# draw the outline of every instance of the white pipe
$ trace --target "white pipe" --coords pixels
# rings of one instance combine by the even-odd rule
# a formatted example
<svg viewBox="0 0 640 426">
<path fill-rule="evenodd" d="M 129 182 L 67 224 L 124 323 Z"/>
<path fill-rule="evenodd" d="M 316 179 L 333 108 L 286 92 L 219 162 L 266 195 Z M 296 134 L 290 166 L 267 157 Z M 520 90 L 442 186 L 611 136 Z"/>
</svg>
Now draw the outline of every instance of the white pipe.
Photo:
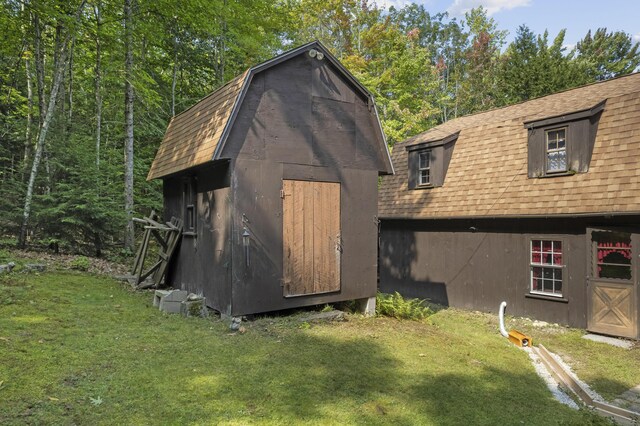
<svg viewBox="0 0 640 426">
<path fill-rule="evenodd" d="M 508 334 L 505 328 L 504 323 L 504 312 L 507 305 L 508 304 L 504 301 L 500 304 L 499 313 L 499 320 L 500 332 L 503 337 L 508 337 Z"/>
</svg>

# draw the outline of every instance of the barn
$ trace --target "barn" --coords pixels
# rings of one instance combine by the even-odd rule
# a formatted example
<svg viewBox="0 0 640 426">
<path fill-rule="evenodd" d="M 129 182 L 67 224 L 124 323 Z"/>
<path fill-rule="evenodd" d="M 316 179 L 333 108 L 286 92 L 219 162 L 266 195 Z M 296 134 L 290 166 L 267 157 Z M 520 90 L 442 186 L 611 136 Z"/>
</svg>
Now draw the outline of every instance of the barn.
<svg viewBox="0 0 640 426">
<path fill-rule="evenodd" d="M 393 174 L 393 169 L 372 96 L 319 42 L 312 42 L 253 67 L 172 119 L 148 174 L 148 179 L 163 179 L 164 218 L 182 218 L 184 225 L 180 246 L 170 264 L 166 280 L 172 286 L 205 296 L 208 305 L 225 315 L 235 316 L 357 299 L 368 312 L 374 307 L 377 284 L 377 195 L 378 175 Z"/>
<path fill-rule="evenodd" d="M 503 300 L 508 303 L 508 313 L 568 325 L 618 337 L 640 338 L 639 314 L 640 294 L 638 286 L 640 246 L 640 74 L 636 73 L 510 106 L 451 120 L 394 146 L 392 157 L 397 174 L 383 177 L 379 199 L 380 229 L 380 290 L 387 292 L 397 291 L 406 296 L 425 298 L 449 306 L 495 312 Z"/>
</svg>

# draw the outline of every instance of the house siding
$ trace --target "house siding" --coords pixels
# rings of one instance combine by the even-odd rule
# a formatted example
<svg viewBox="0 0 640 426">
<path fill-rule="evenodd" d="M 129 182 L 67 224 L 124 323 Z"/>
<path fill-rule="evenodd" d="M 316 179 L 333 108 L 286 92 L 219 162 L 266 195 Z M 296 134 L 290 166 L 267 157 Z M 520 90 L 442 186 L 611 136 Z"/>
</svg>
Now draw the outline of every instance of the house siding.
<svg viewBox="0 0 640 426">
<path fill-rule="evenodd" d="M 506 301 L 508 315 L 524 316 L 580 328 L 587 327 L 587 227 L 638 227 L 640 216 L 620 216 L 614 217 L 524 218 L 437 220 L 384 220 L 381 226 L 379 259 L 380 265 L 380 290 L 384 292 L 397 291 L 405 296 L 427 299 L 444 305 L 496 313 L 502 301 Z M 562 299 L 530 297 L 529 241 L 534 238 L 562 239 L 565 268 Z"/>
</svg>

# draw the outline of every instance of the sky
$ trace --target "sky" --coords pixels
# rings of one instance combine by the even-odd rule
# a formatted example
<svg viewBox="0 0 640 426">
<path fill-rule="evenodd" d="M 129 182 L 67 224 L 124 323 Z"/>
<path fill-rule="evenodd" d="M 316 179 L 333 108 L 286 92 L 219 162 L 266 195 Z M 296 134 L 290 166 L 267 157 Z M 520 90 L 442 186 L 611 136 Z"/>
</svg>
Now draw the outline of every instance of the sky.
<svg viewBox="0 0 640 426">
<path fill-rule="evenodd" d="M 376 5 L 387 9 L 391 6 L 398 8 L 410 3 L 423 4 L 430 14 L 447 11 L 451 17 L 462 17 L 467 10 L 482 5 L 495 20 L 500 30 L 508 30 L 507 42 L 511 42 L 515 37 L 517 28 L 522 24 L 526 24 L 535 34 L 542 34 L 547 28 L 551 42 L 562 28 L 566 29 L 565 46 L 571 48 L 578 41 L 584 37 L 589 29 L 594 30 L 601 27 L 606 27 L 608 31 L 623 31 L 631 35 L 635 42 L 640 42 L 640 0 L 517 0 L 375 0 Z"/>
</svg>

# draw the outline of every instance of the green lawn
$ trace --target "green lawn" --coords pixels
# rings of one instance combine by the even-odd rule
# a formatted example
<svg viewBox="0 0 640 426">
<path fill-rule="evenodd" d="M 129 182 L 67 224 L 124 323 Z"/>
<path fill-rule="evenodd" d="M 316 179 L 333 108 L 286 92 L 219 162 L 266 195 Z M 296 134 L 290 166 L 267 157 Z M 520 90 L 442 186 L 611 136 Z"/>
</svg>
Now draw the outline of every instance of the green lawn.
<svg viewBox="0 0 640 426">
<path fill-rule="evenodd" d="M 503 339 L 485 316 L 450 309 L 441 311 L 424 322 L 350 316 L 346 322 L 310 325 L 289 317 L 264 318 L 245 324 L 245 334 L 233 334 L 217 319 L 184 318 L 162 314 L 151 306 L 151 293 L 135 293 L 111 279 L 88 275 L 56 272 L 39 275 L 15 274 L 0 277 L 0 424 L 391 424 L 395 425 L 596 424 L 604 422 L 587 411 L 575 411 L 555 402 L 542 380 L 536 375 L 527 355 Z"/>
<path fill-rule="evenodd" d="M 562 357 L 563 361 L 570 365 L 579 378 L 587 383 L 604 398 L 611 401 L 627 390 L 640 384 L 640 346 L 636 343 L 634 348 L 630 350 L 588 340 L 581 338 L 587 331 L 554 326 L 539 328 L 533 327 L 529 321 L 519 319 L 512 322 L 515 327 L 531 335 L 534 340 L 534 344 L 543 344 L 546 348 Z"/>
</svg>

